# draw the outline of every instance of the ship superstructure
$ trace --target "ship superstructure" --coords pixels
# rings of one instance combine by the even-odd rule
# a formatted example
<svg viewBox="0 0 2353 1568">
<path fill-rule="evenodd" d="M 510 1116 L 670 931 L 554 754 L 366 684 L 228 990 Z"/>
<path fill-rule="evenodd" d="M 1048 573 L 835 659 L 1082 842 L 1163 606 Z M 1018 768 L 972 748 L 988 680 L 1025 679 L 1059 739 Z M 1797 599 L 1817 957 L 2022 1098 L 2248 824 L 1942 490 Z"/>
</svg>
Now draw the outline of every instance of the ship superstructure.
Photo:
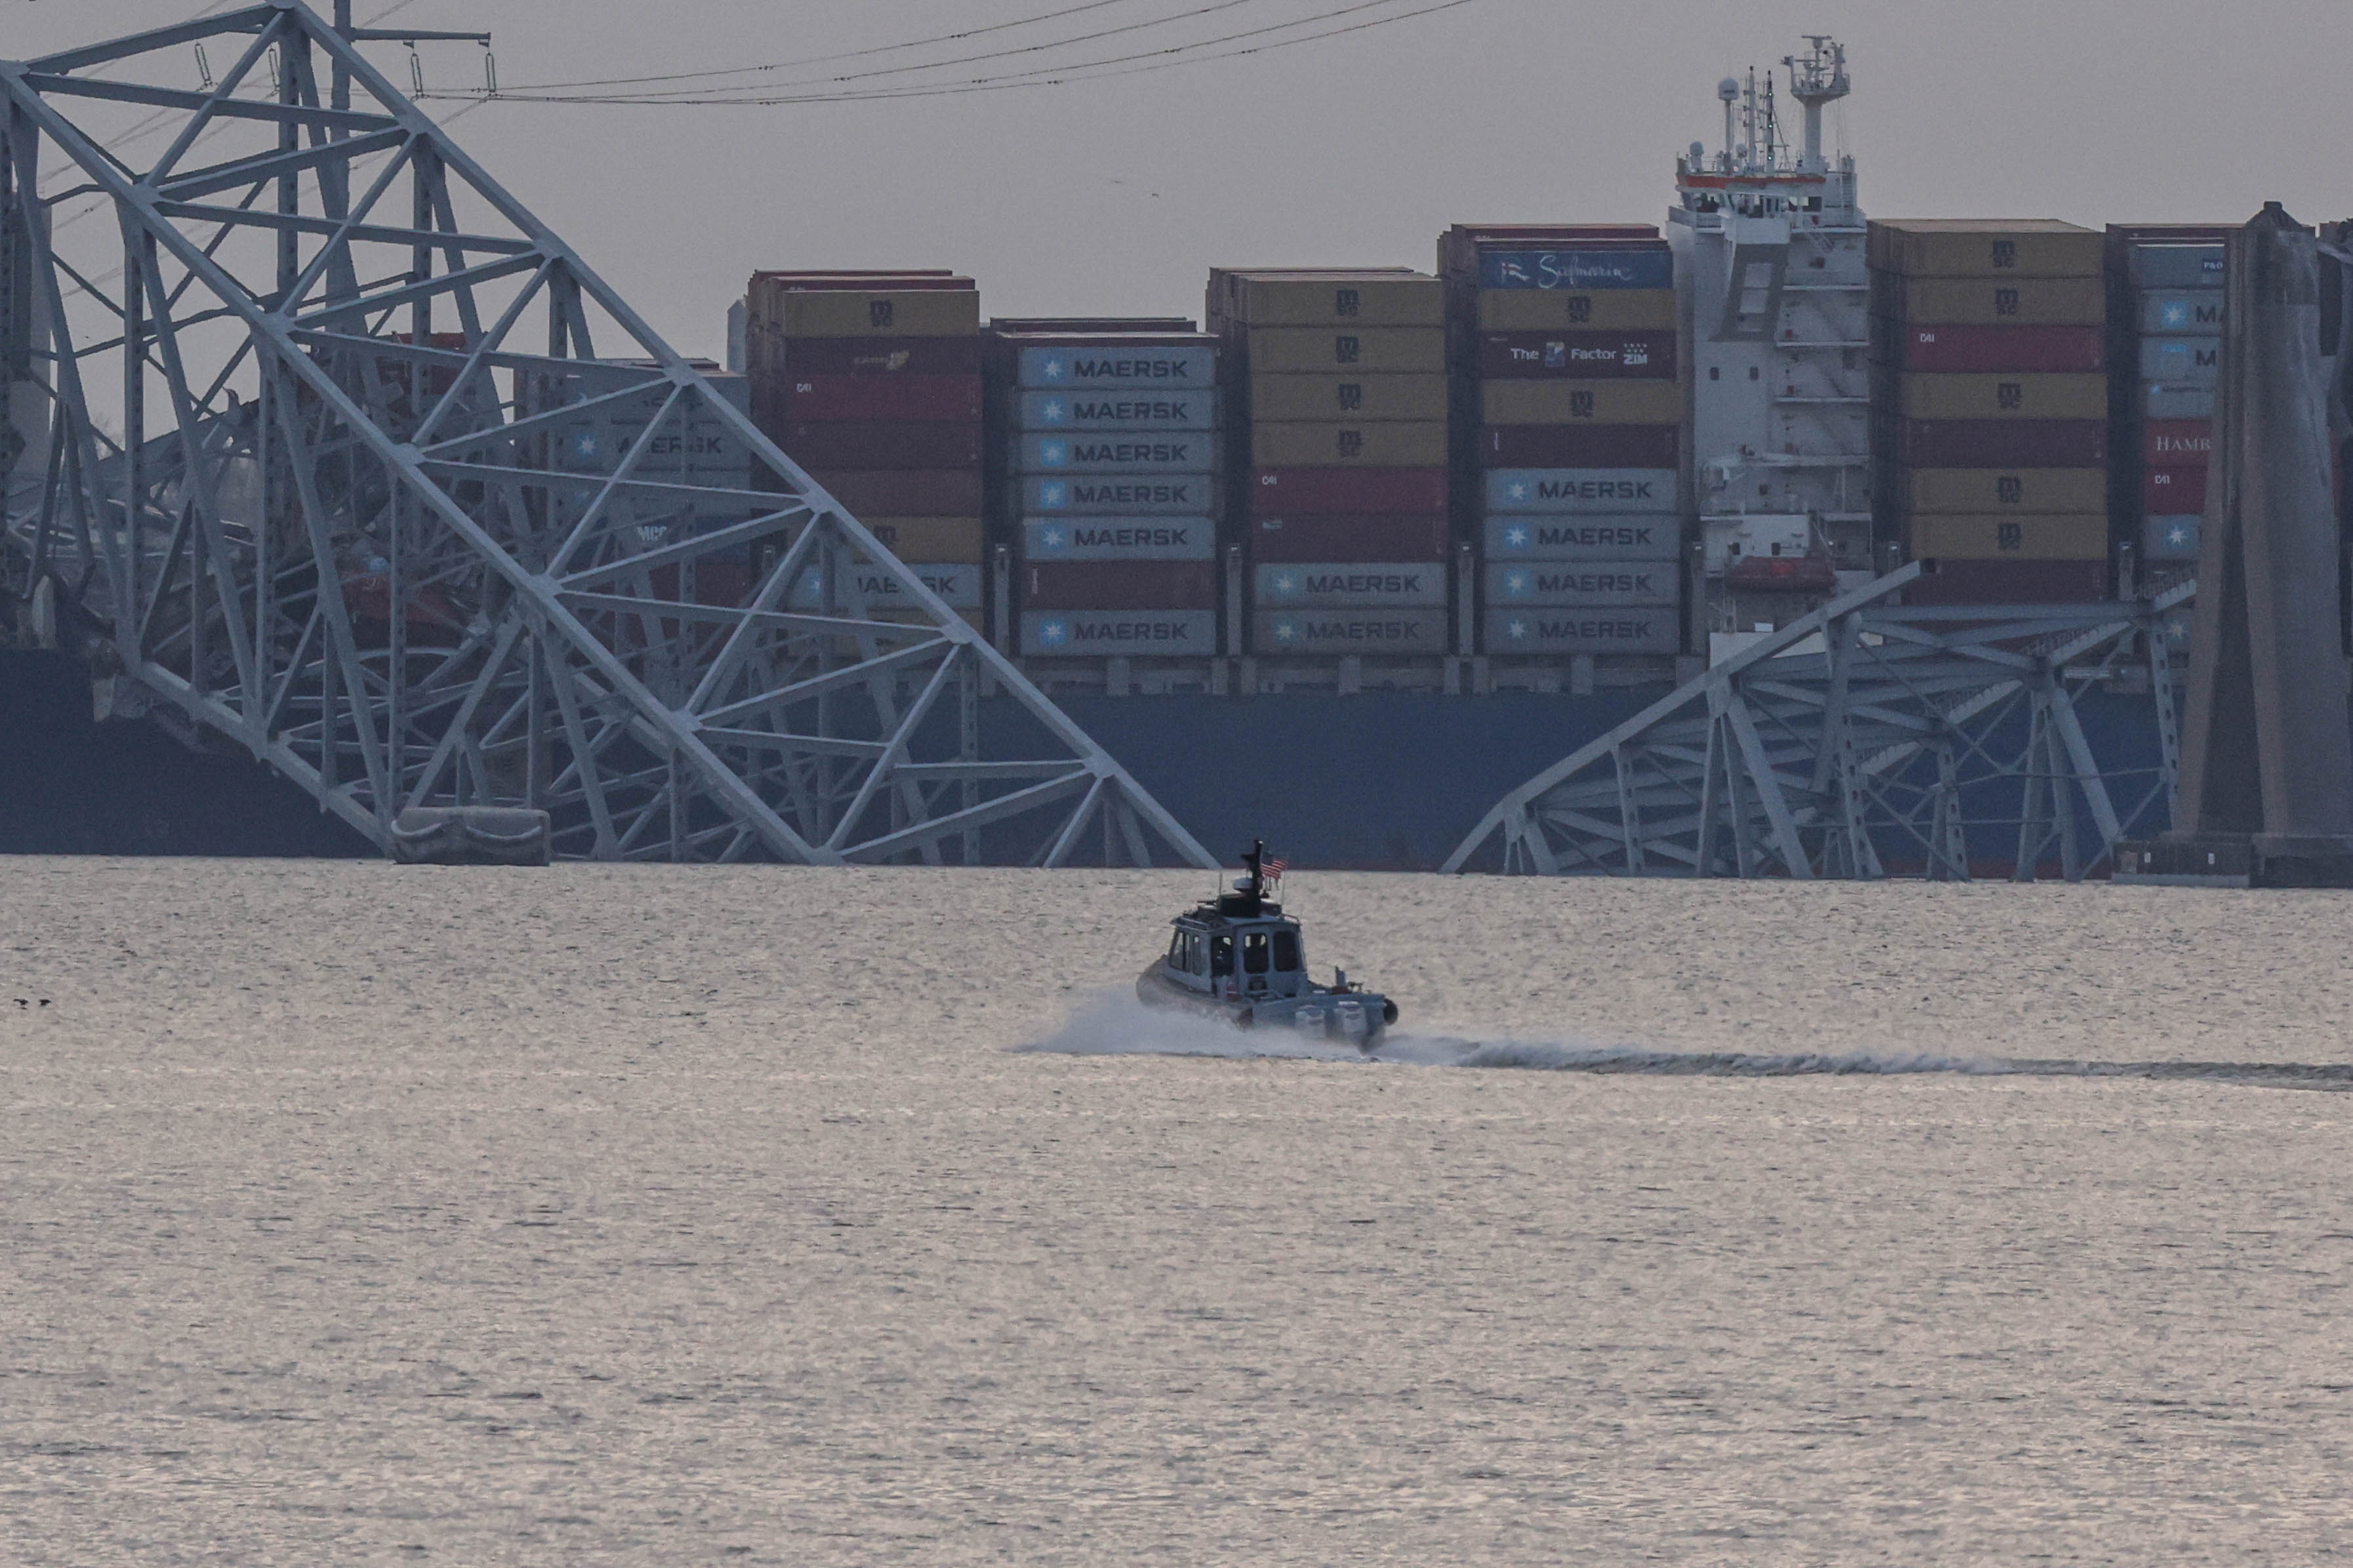
<svg viewBox="0 0 2353 1568">
<path fill-rule="evenodd" d="M 1794 148 L 1786 139 L 1773 72 L 1720 82 L 1724 142 L 1714 154 L 1697 142 L 1677 162 L 1677 195 L 1666 233 L 1676 250 L 1692 397 L 1693 493 L 1705 550 L 1713 623 L 1732 630 L 1732 587 L 1761 586 L 1777 578 L 1800 589 L 1829 590 L 1831 569 L 1870 569 L 1868 274 L 1853 158 L 1825 153 L 1821 110 L 1851 91 L 1843 47 L 1826 36 L 1810 36 L 1808 54 L 1784 58 L 1789 94 L 1802 108 L 1802 138 Z M 1758 572 L 1756 563 L 1793 556 L 1809 568 Z"/>
</svg>

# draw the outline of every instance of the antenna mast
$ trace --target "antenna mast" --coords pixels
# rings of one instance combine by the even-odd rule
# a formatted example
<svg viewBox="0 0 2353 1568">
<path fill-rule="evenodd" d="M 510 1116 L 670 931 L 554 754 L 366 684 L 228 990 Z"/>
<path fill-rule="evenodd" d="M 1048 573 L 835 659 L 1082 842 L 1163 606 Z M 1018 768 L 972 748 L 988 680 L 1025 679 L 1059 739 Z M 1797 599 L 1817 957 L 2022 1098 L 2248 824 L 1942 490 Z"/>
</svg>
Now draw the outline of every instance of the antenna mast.
<svg viewBox="0 0 2353 1568">
<path fill-rule="evenodd" d="M 1851 90 L 1843 47 L 1829 35 L 1806 35 L 1810 49 L 1805 58 L 1785 57 L 1782 63 L 1788 70 L 1792 94 L 1804 108 L 1804 145 L 1799 167 L 1802 172 L 1820 174 L 1828 171 L 1822 145 L 1821 111 L 1824 105 L 1847 96 Z"/>
</svg>

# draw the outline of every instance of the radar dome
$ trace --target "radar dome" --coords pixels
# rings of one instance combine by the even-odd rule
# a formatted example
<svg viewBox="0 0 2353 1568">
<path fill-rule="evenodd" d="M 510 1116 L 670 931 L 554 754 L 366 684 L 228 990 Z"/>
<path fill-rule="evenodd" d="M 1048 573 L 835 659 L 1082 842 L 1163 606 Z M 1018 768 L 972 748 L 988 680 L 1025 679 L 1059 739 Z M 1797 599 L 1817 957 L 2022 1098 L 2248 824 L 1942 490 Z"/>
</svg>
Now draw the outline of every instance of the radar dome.
<svg viewBox="0 0 2353 1568">
<path fill-rule="evenodd" d="M 1728 77 L 1718 82 L 1717 94 L 1721 101 L 1731 102 L 1737 99 L 1740 93 L 1740 85 L 1735 78 Z"/>
</svg>

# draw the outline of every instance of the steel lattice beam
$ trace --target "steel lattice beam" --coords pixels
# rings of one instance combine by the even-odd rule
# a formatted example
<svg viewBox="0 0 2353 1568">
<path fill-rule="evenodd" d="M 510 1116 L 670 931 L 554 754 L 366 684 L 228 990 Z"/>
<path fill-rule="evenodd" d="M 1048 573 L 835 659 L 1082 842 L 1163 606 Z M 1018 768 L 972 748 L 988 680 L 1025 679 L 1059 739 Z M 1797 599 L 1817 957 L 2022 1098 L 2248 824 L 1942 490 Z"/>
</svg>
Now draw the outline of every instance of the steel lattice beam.
<svg viewBox="0 0 2353 1568">
<path fill-rule="evenodd" d="M 559 853 L 610 858 L 1064 863 L 1099 841 L 1101 858 L 1218 863 L 1131 777 L 669 346 L 565 244 L 300 0 L 272 3 L 33 62 L 0 63 L 0 376 L 9 416 L 0 427 L 0 590 L 61 600 L 138 689 L 273 765 L 380 847 L 406 806 L 521 804 L 551 812 Z M 142 169 L 118 155 L 87 117 L 125 106 L 167 119 L 161 154 Z M 690 448 L 716 427 L 779 477 L 773 489 L 712 482 Z M 201 92 L 165 80 L 194 44 L 234 42 L 235 65 Z M 1009 696 L 1033 737 L 1010 755 L 984 747 L 982 698 Z M 100 245 L 61 245 L 54 208 L 98 197 L 113 226 Z"/>
<path fill-rule="evenodd" d="M 2144 811 L 2170 805 L 2179 758 L 2169 646 L 2177 609 L 2194 595 L 2194 581 L 2177 581 L 2132 604 L 1910 607 L 1894 602 L 1921 569 L 1914 564 L 1834 601 L 1721 664 L 1506 795 L 1453 852 L 1442 868 L 1459 872 L 1483 856 L 1508 873 L 1880 879 L 1888 860 L 1917 863 L 1932 879 L 1966 879 L 1969 828 L 2012 830 L 2021 878 L 2054 850 L 2070 880 L 2094 868 Z M 2130 773 L 2097 758 L 2076 713 L 2077 696 L 2146 657 L 2161 745 L 2158 767 Z M 2094 847 L 2080 842 L 2078 815 L 2089 817 L 2102 841 Z"/>
</svg>

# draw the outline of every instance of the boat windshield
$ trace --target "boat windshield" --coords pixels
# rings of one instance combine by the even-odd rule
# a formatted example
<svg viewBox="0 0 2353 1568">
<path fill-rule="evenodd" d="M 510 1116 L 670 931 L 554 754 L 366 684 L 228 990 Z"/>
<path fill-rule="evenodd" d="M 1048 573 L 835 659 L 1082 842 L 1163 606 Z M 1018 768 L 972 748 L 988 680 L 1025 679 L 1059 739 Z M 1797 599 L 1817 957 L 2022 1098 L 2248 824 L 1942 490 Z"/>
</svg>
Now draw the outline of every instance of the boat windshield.
<svg viewBox="0 0 2353 1568">
<path fill-rule="evenodd" d="M 1269 966 L 1269 946 L 1268 934 L 1263 931 L 1251 931 L 1244 934 L 1243 966 L 1246 973 L 1261 974 L 1267 973 Z"/>
<path fill-rule="evenodd" d="M 1277 930 L 1272 935 L 1272 949 L 1273 968 L 1280 973 L 1297 972 L 1301 967 L 1299 932 L 1286 928 Z"/>
<path fill-rule="evenodd" d="M 1210 972 L 1212 975 L 1230 975 L 1233 972 L 1233 945 L 1231 934 L 1220 932 L 1212 938 Z"/>
</svg>

